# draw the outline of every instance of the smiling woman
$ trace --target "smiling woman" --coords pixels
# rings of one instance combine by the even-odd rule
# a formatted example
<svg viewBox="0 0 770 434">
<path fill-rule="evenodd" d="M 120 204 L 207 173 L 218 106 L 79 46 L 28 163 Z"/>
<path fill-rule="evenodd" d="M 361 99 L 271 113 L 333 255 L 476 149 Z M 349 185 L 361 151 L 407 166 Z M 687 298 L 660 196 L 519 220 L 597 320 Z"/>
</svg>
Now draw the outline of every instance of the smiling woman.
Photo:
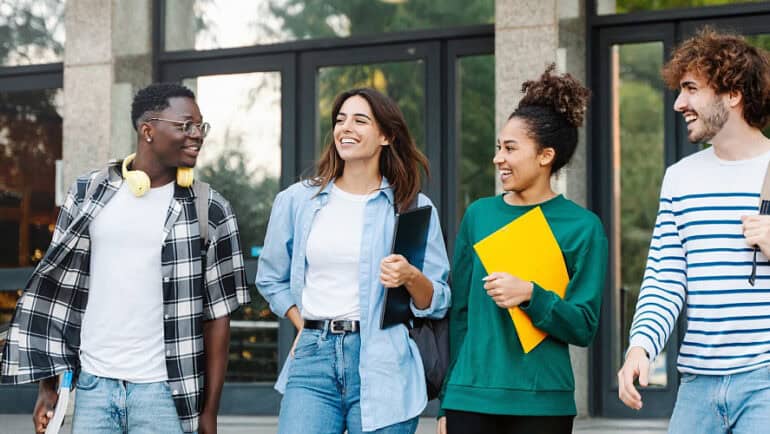
<svg viewBox="0 0 770 434">
<path fill-rule="evenodd" d="M 439 434 L 513 433 L 526 432 L 570 434 L 576 409 L 569 345 L 588 346 L 597 330 L 607 262 L 607 241 L 600 221 L 595 215 L 551 190 L 551 177 L 569 161 L 577 146 L 577 130 L 582 124 L 587 107 L 589 91 L 570 74 L 556 75 L 552 64 L 537 80 L 527 81 L 522 86 L 524 96 L 499 133 L 497 150 L 493 162 L 500 174 L 504 195 L 478 199 L 467 208 L 458 233 L 453 264 L 453 302 L 450 313 L 451 368 L 442 398 L 442 411 L 447 416 L 439 421 Z M 477 260 L 478 243 L 501 230 L 506 230 L 511 222 L 531 213 L 541 211 L 547 222 L 548 236 L 555 239 L 569 274 L 569 283 L 563 298 L 554 292 L 562 288 L 547 287 L 546 281 L 529 280 L 500 269 L 487 269 Z M 535 349 L 522 347 L 512 320 L 522 313 L 547 337 Z M 540 255 L 543 245 L 529 245 L 522 241 L 506 247 L 521 254 Z M 477 373 L 490 371 L 496 374 L 482 378 Z"/>
<path fill-rule="evenodd" d="M 378 323 L 384 304 L 384 288 L 404 286 L 411 297 L 410 308 L 415 317 L 443 318 L 451 301 L 447 281 L 449 266 L 437 213 L 430 200 L 419 192 L 422 171 L 427 173 L 427 159 L 417 148 L 397 103 L 372 88 L 357 88 L 342 93 L 335 99 L 329 120 L 334 129 L 317 165 L 316 175 L 279 193 L 274 203 L 257 274 L 257 287 L 276 315 L 288 317 L 299 332 L 275 388 L 284 393 L 279 418 L 279 433 L 321 432 L 357 434 L 386 428 L 387 432 L 414 434 L 418 415 L 425 409 L 427 393 L 419 355 L 410 340 L 405 323 L 382 329 Z M 433 209 L 422 270 L 409 263 L 403 256 L 390 254 L 396 211 L 406 209 L 412 203 Z"/>
</svg>

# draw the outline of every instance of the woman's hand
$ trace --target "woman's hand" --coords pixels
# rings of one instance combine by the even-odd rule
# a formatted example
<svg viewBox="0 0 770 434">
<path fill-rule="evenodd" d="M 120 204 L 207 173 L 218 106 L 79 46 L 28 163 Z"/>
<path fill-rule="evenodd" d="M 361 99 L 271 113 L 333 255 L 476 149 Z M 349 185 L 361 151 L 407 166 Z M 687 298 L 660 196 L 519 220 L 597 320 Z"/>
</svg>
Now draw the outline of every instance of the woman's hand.
<svg viewBox="0 0 770 434">
<path fill-rule="evenodd" d="M 445 434 L 447 433 L 446 420 L 446 416 L 443 416 L 438 419 L 437 424 L 437 434 Z"/>
<path fill-rule="evenodd" d="M 500 308 L 511 308 L 519 306 L 520 304 L 530 300 L 533 292 L 533 283 L 519 278 L 503 272 L 496 272 L 490 274 L 483 279 L 485 281 L 484 288 L 488 294 Z"/>
<path fill-rule="evenodd" d="M 395 288 L 404 285 L 410 285 L 417 275 L 421 274 L 419 270 L 408 262 L 404 256 L 395 254 L 384 257 L 381 263 L 381 271 L 380 280 L 384 287 Z"/>
</svg>

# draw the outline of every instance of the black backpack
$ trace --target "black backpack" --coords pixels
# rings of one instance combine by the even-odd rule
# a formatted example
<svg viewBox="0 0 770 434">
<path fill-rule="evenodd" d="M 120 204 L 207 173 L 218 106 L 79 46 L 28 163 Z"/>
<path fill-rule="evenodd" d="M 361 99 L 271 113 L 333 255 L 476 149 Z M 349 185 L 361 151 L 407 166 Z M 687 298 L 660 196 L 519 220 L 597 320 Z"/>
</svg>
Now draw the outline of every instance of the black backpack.
<svg viewBox="0 0 770 434">
<path fill-rule="evenodd" d="M 443 383 L 448 373 L 449 359 L 449 323 L 447 314 L 443 319 L 414 318 L 409 333 L 410 337 L 414 340 L 419 350 L 423 364 L 429 401 L 438 397 L 442 389 Z"/>
<path fill-rule="evenodd" d="M 424 369 L 428 400 L 432 400 L 438 397 L 442 389 L 443 383 L 448 372 L 450 354 L 449 349 L 449 322 L 447 313 L 443 318 L 439 319 L 413 317 L 410 323 L 405 324 L 409 330 L 409 334 L 418 347 Z M 415 208 L 417 203 L 416 196 L 407 209 Z"/>
</svg>

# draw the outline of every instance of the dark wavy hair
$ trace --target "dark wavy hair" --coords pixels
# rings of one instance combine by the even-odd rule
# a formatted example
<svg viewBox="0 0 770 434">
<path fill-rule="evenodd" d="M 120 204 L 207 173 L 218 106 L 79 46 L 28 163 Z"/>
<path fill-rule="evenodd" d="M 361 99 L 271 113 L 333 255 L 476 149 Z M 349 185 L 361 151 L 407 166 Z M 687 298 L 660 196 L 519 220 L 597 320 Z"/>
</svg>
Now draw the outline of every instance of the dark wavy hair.
<svg viewBox="0 0 770 434">
<path fill-rule="evenodd" d="M 169 107 L 169 99 L 176 97 L 186 97 L 195 100 L 195 95 L 193 91 L 182 85 L 175 83 L 154 83 L 138 91 L 134 97 L 131 109 L 131 120 L 135 130 L 137 130 L 138 125 L 146 113 L 161 111 Z"/>
<path fill-rule="evenodd" d="M 569 162 L 577 146 L 578 136 L 578 128 L 582 125 L 591 92 L 569 73 L 561 75 L 554 74 L 556 64 L 550 64 L 539 79 L 527 81 L 522 84 L 521 91 L 525 94 L 515 111 L 507 119 L 517 118 L 523 120 L 528 128 L 528 136 L 536 142 L 540 149 L 551 148 L 556 152 L 551 168 L 551 174 L 556 173 Z"/>
<path fill-rule="evenodd" d="M 717 94 L 740 92 L 743 98 L 743 117 L 748 124 L 756 128 L 764 128 L 770 120 L 770 63 L 767 52 L 751 45 L 741 35 L 725 32 L 720 32 L 706 25 L 694 36 L 686 40 L 672 51 L 671 59 L 662 68 L 662 76 L 669 88 L 678 89 L 683 76 L 689 72 L 701 76 Z"/>
<path fill-rule="evenodd" d="M 418 194 L 421 186 L 421 169 L 429 177 L 428 159 L 417 147 L 410 133 L 403 115 L 397 104 L 390 98 L 371 88 L 355 88 L 339 94 L 334 102 L 330 120 L 333 127 L 343 103 L 350 97 L 359 96 L 367 101 L 371 109 L 377 125 L 382 133 L 389 141 L 389 146 L 384 146 L 380 154 L 379 165 L 380 173 L 387 178 L 393 190 L 395 203 L 400 211 L 406 209 Z M 337 152 L 332 133 L 318 162 L 315 176 L 307 180 L 312 185 L 323 188 L 334 179 L 343 174 L 344 162 Z"/>
</svg>

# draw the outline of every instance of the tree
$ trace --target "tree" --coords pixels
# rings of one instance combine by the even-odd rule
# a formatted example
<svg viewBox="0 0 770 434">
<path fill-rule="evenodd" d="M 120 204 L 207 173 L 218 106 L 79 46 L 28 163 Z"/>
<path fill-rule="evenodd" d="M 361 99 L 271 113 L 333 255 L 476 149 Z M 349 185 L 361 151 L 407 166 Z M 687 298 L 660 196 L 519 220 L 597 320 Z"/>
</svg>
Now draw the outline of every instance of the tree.
<svg viewBox="0 0 770 434">
<path fill-rule="evenodd" d="M 54 161 L 61 158 L 62 130 L 62 119 L 58 111 L 60 90 L 56 89 L 7 92 L 0 93 L 0 227 L 9 245 L 16 244 L 17 249 L 3 249 L 0 255 L 0 266 L 27 266 L 39 259 L 50 241 L 49 225 L 55 220 L 54 197 Z M 48 0 L 35 2 L 23 0 L 0 1 L 0 65 L 15 65 L 55 61 L 60 58 L 63 48 L 60 34 L 62 24 L 63 2 Z"/>
</svg>

